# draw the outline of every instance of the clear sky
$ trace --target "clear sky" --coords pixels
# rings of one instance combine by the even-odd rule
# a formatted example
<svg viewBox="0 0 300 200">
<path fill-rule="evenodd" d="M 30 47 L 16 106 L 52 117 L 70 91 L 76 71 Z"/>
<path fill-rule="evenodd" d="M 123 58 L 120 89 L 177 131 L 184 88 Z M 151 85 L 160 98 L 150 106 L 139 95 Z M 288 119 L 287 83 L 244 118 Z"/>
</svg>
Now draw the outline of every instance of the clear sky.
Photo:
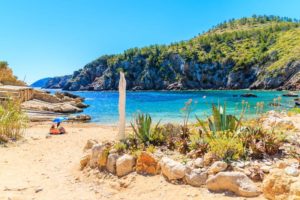
<svg viewBox="0 0 300 200">
<path fill-rule="evenodd" d="M 225 20 L 258 14 L 277 15 L 300 19 L 300 0 L 173 0 L 0 0 L 0 60 L 6 60 L 19 78 L 29 83 L 41 78 L 52 76 L 71 74 L 75 70 L 79 69 L 89 62 L 104 54 L 122 53 L 127 48 L 143 46 L 153 44 L 168 44 L 172 42 L 189 39 L 219 23 Z"/>
</svg>

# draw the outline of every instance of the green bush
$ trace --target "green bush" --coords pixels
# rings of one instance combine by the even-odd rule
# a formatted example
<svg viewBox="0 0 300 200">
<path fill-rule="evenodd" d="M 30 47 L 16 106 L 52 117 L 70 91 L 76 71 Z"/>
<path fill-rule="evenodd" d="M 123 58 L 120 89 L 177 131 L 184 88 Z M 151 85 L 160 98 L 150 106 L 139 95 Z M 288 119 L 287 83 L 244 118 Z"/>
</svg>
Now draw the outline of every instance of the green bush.
<svg viewBox="0 0 300 200">
<path fill-rule="evenodd" d="M 208 138 L 208 143 L 210 152 L 211 152 L 219 158 L 227 162 L 232 160 L 236 160 L 240 158 L 244 155 L 244 147 L 242 141 L 232 133 L 228 132 L 224 133 L 225 132 L 216 132 L 216 136 L 213 138 Z"/>
<path fill-rule="evenodd" d="M 16 101 L 10 100 L 6 102 L 5 102 L 1 105 L 0 106 L 0 143 L 3 142 L 7 142 L 10 140 L 16 140 L 20 138 L 21 137 L 24 130 L 27 126 L 28 120 L 27 116 L 25 115 L 21 109 L 20 103 Z"/>
</svg>

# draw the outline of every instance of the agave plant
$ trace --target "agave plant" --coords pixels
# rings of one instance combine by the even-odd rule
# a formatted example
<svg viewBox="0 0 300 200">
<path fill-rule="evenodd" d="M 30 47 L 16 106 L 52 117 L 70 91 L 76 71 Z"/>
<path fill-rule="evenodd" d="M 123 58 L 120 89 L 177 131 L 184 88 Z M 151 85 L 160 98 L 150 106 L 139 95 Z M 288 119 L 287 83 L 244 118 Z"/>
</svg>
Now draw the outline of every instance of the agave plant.
<svg viewBox="0 0 300 200">
<path fill-rule="evenodd" d="M 138 113 L 136 117 L 135 118 L 135 124 L 131 123 L 131 127 L 132 127 L 134 133 L 141 142 L 145 144 L 149 144 L 156 141 L 154 141 L 156 137 L 154 137 L 155 135 L 155 131 L 158 130 L 159 122 L 155 125 L 154 129 L 152 129 L 152 119 L 150 115 L 148 114 Z"/>
<path fill-rule="evenodd" d="M 198 123 L 202 128 L 207 135 L 210 135 L 211 131 L 214 137 L 215 136 L 217 132 L 224 132 L 226 131 L 233 132 L 235 131 L 240 127 L 242 118 L 241 116 L 240 119 L 237 119 L 234 115 L 230 115 L 226 114 L 226 106 L 224 103 L 224 107 L 220 106 L 216 107 L 213 103 L 212 108 L 212 117 L 208 117 L 208 123 L 209 131 L 206 127 L 204 121 L 203 121 L 196 116 Z"/>
</svg>

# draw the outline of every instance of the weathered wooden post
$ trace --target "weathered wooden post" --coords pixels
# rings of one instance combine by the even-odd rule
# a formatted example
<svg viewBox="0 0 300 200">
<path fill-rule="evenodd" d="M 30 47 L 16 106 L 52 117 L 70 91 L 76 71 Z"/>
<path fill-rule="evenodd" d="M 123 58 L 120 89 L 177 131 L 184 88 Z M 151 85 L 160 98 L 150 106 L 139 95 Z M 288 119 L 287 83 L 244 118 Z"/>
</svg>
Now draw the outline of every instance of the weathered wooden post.
<svg viewBox="0 0 300 200">
<path fill-rule="evenodd" d="M 123 72 L 120 72 L 119 89 L 119 130 L 118 139 L 120 140 L 125 139 L 125 129 L 126 119 L 125 121 L 126 116 L 125 112 L 126 100 L 126 81 L 125 76 Z"/>
</svg>

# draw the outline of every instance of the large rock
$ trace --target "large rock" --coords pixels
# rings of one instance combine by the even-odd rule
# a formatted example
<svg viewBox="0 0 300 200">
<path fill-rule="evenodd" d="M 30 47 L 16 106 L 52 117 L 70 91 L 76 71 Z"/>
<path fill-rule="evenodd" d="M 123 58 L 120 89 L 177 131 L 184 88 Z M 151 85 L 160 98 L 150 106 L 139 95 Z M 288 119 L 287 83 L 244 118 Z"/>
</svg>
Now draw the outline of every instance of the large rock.
<svg viewBox="0 0 300 200">
<path fill-rule="evenodd" d="M 281 169 L 275 169 L 271 171 L 271 173 L 264 179 L 263 183 L 262 188 L 264 196 L 269 199 L 276 200 L 297 199 L 297 198 L 293 198 L 298 195 L 298 200 L 299 198 L 300 200 L 300 192 L 299 194 L 300 188 L 300 177 L 296 177 L 286 174 L 285 170 Z"/>
<path fill-rule="evenodd" d="M 133 171 L 134 171 L 135 162 L 135 158 L 133 156 L 126 154 L 117 159 L 116 164 L 116 173 L 118 177 L 124 176 L 128 174 Z"/>
<path fill-rule="evenodd" d="M 106 146 L 102 144 L 97 144 L 93 145 L 93 146 L 91 150 L 92 154 L 91 152 L 90 166 L 91 168 L 95 168 L 99 166 L 99 160 L 101 160 L 105 150 L 106 150 Z"/>
<path fill-rule="evenodd" d="M 96 140 L 90 139 L 88 140 L 87 141 L 85 145 L 83 150 L 85 150 L 83 151 L 87 150 L 91 149 L 94 145 L 98 143 Z"/>
<path fill-rule="evenodd" d="M 91 157 L 90 153 L 88 153 L 84 155 L 80 160 L 80 168 L 81 170 L 85 168 L 89 162 Z"/>
<path fill-rule="evenodd" d="M 160 169 L 160 166 L 158 162 L 155 158 L 151 153 L 145 152 L 143 150 L 137 159 L 136 170 L 139 173 L 143 174 L 154 175 L 158 173 Z"/>
<path fill-rule="evenodd" d="M 206 172 L 202 172 L 201 169 L 191 169 L 193 170 L 188 170 L 188 171 L 185 175 L 185 179 L 186 183 L 188 183 L 190 185 L 198 187 L 205 184 L 208 177 L 208 174 Z"/>
<path fill-rule="evenodd" d="M 187 168 L 182 164 L 167 157 L 163 157 L 160 162 L 162 173 L 162 174 L 168 178 L 168 180 L 173 180 L 180 179 L 184 178 Z"/>
<path fill-rule="evenodd" d="M 227 167 L 228 166 L 226 162 L 221 161 L 217 161 L 213 163 L 208 170 L 208 173 L 211 174 L 215 174 L 222 171 L 225 171 Z"/>
<path fill-rule="evenodd" d="M 254 197 L 259 195 L 260 193 L 255 184 L 244 174 L 240 172 L 219 172 L 218 174 L 210 178 L 206 181 L 207 188 L 212 191 L 218 192 L 225 191 L 230 191 L 236 194 L 237 195 L 245 197 Z"/>
<path fill-rule="evenodd" d="M 119 156 L 117 153 L 113 153 L 109 154 L 107 159 L 106 168 L 110 173 L 115 174 L 116 172 L 116 162 Z"/>
</svg>

